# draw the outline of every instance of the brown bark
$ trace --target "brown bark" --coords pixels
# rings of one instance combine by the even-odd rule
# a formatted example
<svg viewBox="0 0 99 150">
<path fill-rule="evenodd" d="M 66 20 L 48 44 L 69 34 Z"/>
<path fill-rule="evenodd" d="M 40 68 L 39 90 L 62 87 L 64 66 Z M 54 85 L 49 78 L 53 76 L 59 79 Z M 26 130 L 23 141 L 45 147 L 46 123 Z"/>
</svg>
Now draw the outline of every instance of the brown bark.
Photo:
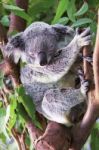
<svg viewBox="0 0 99 150">
<path fill-rule="evenodd" d="M 20 81 L 20 65 L 18 64 L 19 65 L 14 64 L 12 60 L 7 58 L 0 64 L 0 69 L 4 74 L 5 75 L 10 76 L 11 74 L 11 79 L 13 80 L 14 86 L 18 86 L 21 82 Z"/>
<path fill-rule="evenodd" d="M 6 41 L 7 43 L 7 33 L 2 24 L 0 22 L 0 46 L 2 42 L 4 44 Z"/>
<path fill-rule="evenodd" d="M 95 97 L 98 101 L 99 99 L 99 9 L 98 12 L 98 20 L 97 31 L 96 40 L 94 52 L 93 57 L 93 69 L 94 73 L 95 87 Z"/>
<path fill-rule="evenodd" d="M 36 146 L 36 150 L 68 150 L 68 149 L 70 145 L 71 139 L 70 132 L 70 128 L 67 128 L 64 126 L 55 122 L 49 122 L 44 134 L 42 134 L 44 135 L 40 137 L 37 142 L 35 148 Z"/>
<path fill-rule="evenodd" d="M 8 33 L 10 33 L 14 31 L 14 30 L 17 31 L 21 32 L 22 31 L 26 28 L 26 21 L 18 16 L 17 16 L 12 13 L 11 12 L 10 19 L 10 25 Z M 28 4 L 28 0 L 16 0 L 16 5 L 23 9 L 27 12 Z"/>
<path fill-rule="evenodd" d="M 30 136 L 31 141 L 33 144 L 34 145 L 35 145 L 35 141 L 43 134 L 43 131 L 37 128 L 31 121 L 27 121 L 26 126 L 27 129 Z"/>
</svg>

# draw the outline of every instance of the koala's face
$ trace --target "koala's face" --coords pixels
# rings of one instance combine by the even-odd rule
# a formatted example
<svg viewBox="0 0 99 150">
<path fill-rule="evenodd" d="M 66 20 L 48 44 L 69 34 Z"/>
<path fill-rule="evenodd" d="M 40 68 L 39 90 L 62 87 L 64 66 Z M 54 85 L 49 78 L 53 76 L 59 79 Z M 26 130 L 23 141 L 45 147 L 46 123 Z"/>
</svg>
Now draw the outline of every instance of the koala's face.
<svg viewBox="0 0 99 150">
<path fill-rule="evenodd" d="M 52 36 L 50 35 L 51 36 L 47 35 L 42 35 L 44 36 L 40 36 L 36 37 L 32 40 L 28 42 L 29 44 L 27 45 L 28 49 L 28 56 L 30 56 L 29 59 L 30 62 L 42 66 L 46 65 L 50 63 L 51 63 L 52 60 L 57 49 L 57 42 L 53 35 Z"/>
</svg>

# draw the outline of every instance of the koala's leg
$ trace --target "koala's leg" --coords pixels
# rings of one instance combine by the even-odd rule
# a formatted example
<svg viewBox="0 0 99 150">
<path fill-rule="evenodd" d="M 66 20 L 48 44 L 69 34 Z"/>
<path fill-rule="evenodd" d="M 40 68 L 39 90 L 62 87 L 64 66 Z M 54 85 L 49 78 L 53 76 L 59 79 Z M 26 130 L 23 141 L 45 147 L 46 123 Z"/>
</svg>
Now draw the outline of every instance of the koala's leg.
<svg viewBox="0 0 99 150">
<path fill-rule="evenodd" d="M 85 79 L 83 70 L 82 69 L 78 69 L 78 75 L 80 79 L 81 87 L 80 88 L 81 92 L 85 98 L 87 95 L 87 93 L 89 89 L 89 81 Z"/>
</svg>

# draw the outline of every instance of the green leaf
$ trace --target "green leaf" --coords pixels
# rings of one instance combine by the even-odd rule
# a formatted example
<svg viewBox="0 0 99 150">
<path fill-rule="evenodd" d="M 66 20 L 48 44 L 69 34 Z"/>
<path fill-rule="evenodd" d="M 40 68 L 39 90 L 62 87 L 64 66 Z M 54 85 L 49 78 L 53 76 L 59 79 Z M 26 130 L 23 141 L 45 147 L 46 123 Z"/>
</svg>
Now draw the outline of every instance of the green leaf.
<svg viewBox="0 0 99 150">
<path fill-rule="evenodd" d="M 54 24 L 58 21 L 57 20 L 61 19 L 60 18 L 67 9 L 69 1 L 70 0 L 60 0 L 59 3 L 58 7 L 56 11 L 56 14 L 52 22 L 52 24 Z"/>
<path fill-rule="evenodd" d="M 8 124 L 8 129 L 10 133 L 11 131 L 11 130 L 15 124 L 16 123 L 16 119 L 17 115 L 16 115 L 15 111 L 17 107 L 17 103 L 15 95 L 10 94 L 9 98 L 10 102 L 10 118 Z"/>
<path fill-rule="evenodd" d="M 48 10 L 51 11 L 49 9 L 55 5 L 55 1 L 53 0 L 48 1 L 50 0 L 35 0 L 37 1 L 33 1 L 29 7 L 28 14 L 33 18 L 34 18 L 39 14 L 43 12 L 47 12 Z"/>
<path fill-rule="evenodd" d="M 3 4 L 3 7 L 8 10 L 15 10 L 20 11 L 24 11 L 24 9 L 20 8 L 20 7 L 12 5 Z"/>
<path fill-rule="evenodd" d="M 24 107 L 30 118 L 31 118 L 35 125 L 39 127 L 40 129 L 41 127 L 41 126 L 37 120 L 36 119 L 36 114 L 35 116 L 36 109 L 35 111 L 35 106 L 31 97 L 25 93 L 25 91 L 24 87 L 21 86 L 17 88 L 16 91 L 17 98 L 19 102 L 23 104 Z"/>
<path fill-rule="evenodd" d="M 88 18 L 80 18 L 82 19 L 78 19 L 74 24 L 73 22 L 72 27 L 78 27 L 83 25 L 86 24 L 92 23 L 92 20 Z"/>
<path fill-rule="evenodd" d="M 4 134 L 2 132 L 0 135 L 0 139 L 5 143 L 6 142 L 6 138 Z"/>
<path fill-rule="evenodd" d="M 3 102 L 1 98 L 0 99 L 0 107 L 4 106 L 3 105 Z"/>
<path fill-rule="evenodd" d="M 20 17 L 27 21 L 31 21 L 32 20 L 30 16 L 24 11 L 12 10 L 12 11 L 15 15 Z"/>
<path fill-rule="evenodd" d="M 84 14 L 88 11 L 88 4 L 89 3 L 85 2 L 84 3 L 80 9 L 80 10 L 75 13 L 74 15 L 76 16 L 80 16 Z"/>
<path fill-rule="evenodd" d="M 11 5 L 9 5 L 3 4 L 3 7 L 8 10 L 12 11 L 15 15 L 20 17 L 26 20 L 27 21 L 31 21 L 31 17 L 24 11 L 25 10 L 17 6 Z"/>
<path fill-rule="evenodd" d="M 59 19 L 56 23 L 65 25 L 66 24 L 68 23 L 69 19 L 68 17 L 63 17 Z"/>
<path fill-rule="evenodd" d="M 6 125 L 9 119 L 10 115 L 10 105 L 8 105 L 6 111 L 4 108 L 0 109 L 1 110 L 0 119 L 0 133 L 2 133 L 6 134 L 6 130 L 5 132 L 6 128 Z M 5 114 L 5 112 L 6 112 L 6 113 Z"/>
<path fill-rule="evenodd" d="M 0 150 L 8 150 L 7 147 L 6 142 L 7 141 L 3 142 L 0 137 Z"/>
<path fill-rule="evenodd" d="M 76 11 L 75 0 L 71 0 L 68 5 L 67 9 L 67 13 L 69 18 L 72 22 L 75 22 L 75 16 L 74 15 Z"/>
<path fill-rule="evenodd" d="M 99 150 L 99 129 L 95 128 L 93 128 L 91 135 L 91 150 Z"/>
<path fill-rule="evenodd" d="M 22 124 L 25 123 L 29 120 L 29 117 L 25 109 L 22 104 L 23 103 L 18 103 L 17 106 L 17 110 L 18 114 L 20 117 L 20 121 Z"/>
<path fill-rule="evenodd" d="M 2 17 L 0 21 L 2 24 L 3 25 L 7 27 L 9 26 L 9 20 L 7 15 L 6 15 Z"/>
<path fill-rule="evenodd" d="M 0 89 L 2 89 L 4 84 L 3 81 L 4 75 L 2 71 L 0 71 Z"/>
<path fill-rule="evenodd" d="M 33 103 L 33 101 L 30 96 L 25 94 L 25 90 L 24 87 L 20 86 L 18 89 L 17 87 L 17 91 L 18 97 L 17 97 L 19 102 L 21 102 L 25 108 L 28 113 L 28 114 L 33 120 L 35 117 L 35 107 Z"/>
<path fill-rule="evenodd" d="M 6 130 L 6 125 L 9 119 L 10 115 L 9 116 L 10 109 L 10 105 L 8 105 L 7 108 L 8 109 L 0 108 L 0 135 L 2 133 L 7 137 L 5 138 L 9 139 L 9 137 Z"/>
<path fill-rule="evenodd" d="M 6 110 L 4 108 L 0 108 L 0 117 L 4 117 L 6 114 Z"/>
</svg>

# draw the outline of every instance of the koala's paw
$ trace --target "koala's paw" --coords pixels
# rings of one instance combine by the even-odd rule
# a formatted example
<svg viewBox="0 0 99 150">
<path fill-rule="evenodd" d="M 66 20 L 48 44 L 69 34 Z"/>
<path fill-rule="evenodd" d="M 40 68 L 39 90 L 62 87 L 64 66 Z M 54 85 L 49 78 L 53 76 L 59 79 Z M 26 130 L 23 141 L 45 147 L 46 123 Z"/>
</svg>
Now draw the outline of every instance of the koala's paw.
<svg viewBox="0 0 99 150">
<path fill-rule="evenodd" d="M 90 29 L 90 27 L 86 28 L 81 34 L 79 34 L 79 30 L 77 28 L 76 33 L 77 43 L 80 48 L 84 46 L 86 46 L 90 44 L 91 42 L 92 37 Z"/>
<path fill-rule="evenodd" d="M 86 98 L 87 94 L 87 93 L 89 89 L 89 81 L 87 80 L 83 80 L 83 82 L 81 82 L 81 92 Z"/>
</svg>

